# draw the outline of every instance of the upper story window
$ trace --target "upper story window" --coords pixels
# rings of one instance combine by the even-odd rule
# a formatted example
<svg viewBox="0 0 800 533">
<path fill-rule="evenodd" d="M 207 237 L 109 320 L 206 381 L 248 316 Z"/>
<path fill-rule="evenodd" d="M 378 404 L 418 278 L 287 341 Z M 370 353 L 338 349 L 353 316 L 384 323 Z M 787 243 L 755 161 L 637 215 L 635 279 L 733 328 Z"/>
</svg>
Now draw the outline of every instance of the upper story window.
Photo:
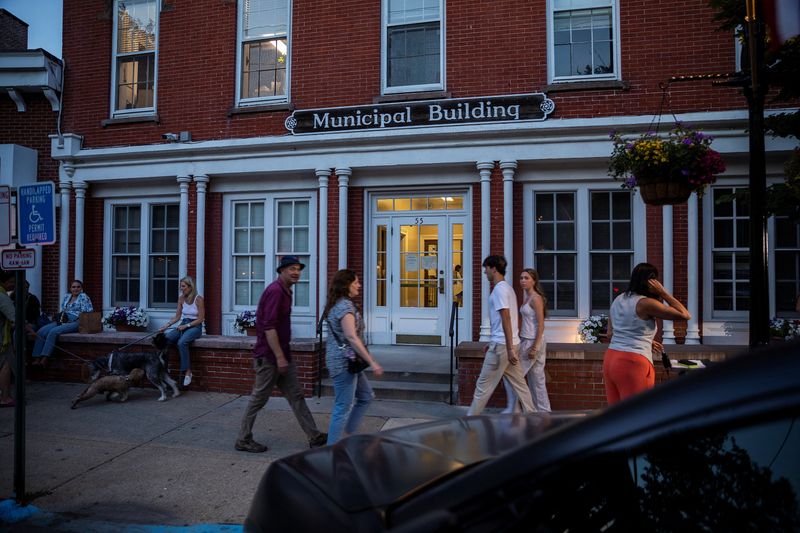
<svg viewBox="0 0 800 533">
<path fill-rule="evenodd" d="M 261 104 L 271 101 L 283 101 L 287 100 L 289 77 L 289 44 L 290 0 L 245 0 L 239 3 L 239 49 L 237 61 L 240 73 L 237 79 L 239 103 L 243 105 Z"/>
<path fill-rule="evenodd" d="M 617 0 L 550 0 L 549 5 L 549 76 L 551 81 L 580 81 L 588 79 L 617 79 L 619 75 L 619 48 Z"/>
<path fill-rule="evenodd" d="M 156 105 L 156 89 L 158 26 L 158 2 L 154 0 L 115 0 L 115 9 L 113 47 L 115 59 L 112 76 L 113 89 L 112 102 L 112 114 L 116 116 L 131 114 L 153 113 Z"/>
<path fill-rule="evenodd" d="M 444 0 L 384 0 L 384 35 L 383 88 L 385 93 L 411 92 L 443 89 L 444 41 L 443 21 L 444 17 Z"/>
</svg>

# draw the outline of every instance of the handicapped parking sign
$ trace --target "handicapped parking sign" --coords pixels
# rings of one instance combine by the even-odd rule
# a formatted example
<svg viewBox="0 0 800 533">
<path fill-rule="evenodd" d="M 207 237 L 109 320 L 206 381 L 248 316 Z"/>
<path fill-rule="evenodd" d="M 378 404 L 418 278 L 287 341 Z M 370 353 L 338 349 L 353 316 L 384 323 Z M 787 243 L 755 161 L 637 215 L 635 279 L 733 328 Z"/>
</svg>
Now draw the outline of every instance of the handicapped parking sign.
<svg viewBox="0 0 800 533">
<path fill-rule="evenodd" d="M 37 183 L 18 187 L 17 197 L 18 229 L 18 242 L 22 245 L 30 245 L 35 244 L 44 245 L 56 243 L 55 228 L 55 186 L 53 182 L 37 182 Z"/>
</svg>

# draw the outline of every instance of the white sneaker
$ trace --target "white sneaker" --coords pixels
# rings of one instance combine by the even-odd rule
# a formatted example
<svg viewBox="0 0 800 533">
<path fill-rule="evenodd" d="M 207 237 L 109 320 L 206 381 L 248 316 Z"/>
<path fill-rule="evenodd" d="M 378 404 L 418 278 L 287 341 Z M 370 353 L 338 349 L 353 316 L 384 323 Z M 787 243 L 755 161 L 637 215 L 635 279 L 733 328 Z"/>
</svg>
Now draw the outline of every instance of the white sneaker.
<svg viewBox="0 0 800 533">
<path fill-rule="evenodd" d="M 192 381 L 192 376 L 190 375 L 185 375 L 183 382 L 183 386 L 186 387 L 190 385 Z"/>
</svg>

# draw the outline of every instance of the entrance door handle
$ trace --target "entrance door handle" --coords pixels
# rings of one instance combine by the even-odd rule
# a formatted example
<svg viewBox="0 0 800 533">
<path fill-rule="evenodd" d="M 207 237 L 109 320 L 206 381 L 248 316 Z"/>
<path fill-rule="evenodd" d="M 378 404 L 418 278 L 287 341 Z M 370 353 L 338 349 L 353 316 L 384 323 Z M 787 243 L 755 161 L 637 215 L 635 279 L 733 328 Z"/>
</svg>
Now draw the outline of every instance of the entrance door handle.
<svg viewBox="0 0 800 533">
<path fill-rule="evenodd" d="M 439 294 L 443 294 L 445 293 L 444 288 L 445 284 L 444 279 L 445 278 L 441 277 L 439 279 Z"/>
</svg>

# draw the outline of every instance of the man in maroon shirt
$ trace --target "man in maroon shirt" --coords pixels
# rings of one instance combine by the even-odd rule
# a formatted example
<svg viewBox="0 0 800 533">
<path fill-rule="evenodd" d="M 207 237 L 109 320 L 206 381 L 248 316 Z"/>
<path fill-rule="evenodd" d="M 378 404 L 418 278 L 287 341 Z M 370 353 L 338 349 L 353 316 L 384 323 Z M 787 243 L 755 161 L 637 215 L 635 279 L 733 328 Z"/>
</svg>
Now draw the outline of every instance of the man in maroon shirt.
<svg viewBox="0 0 800 533">
<path fill-rule="evenodd" d="M 277 385 L 289 403 L 312 448 L 325 445 L 328 435 L 319 431 L 306 403 L 297 378 L 296 368 L 292 361 L 290 352 L 292 295 L 291 286 L 298 282 L 302 271 L 305 266 L 296 256 L 283 256 L 277 270 L 278 278 L 266 287 L 260 298 L 256 314 L 256 326 L 257 338 L 254 351 L 255 384 L 241 424 L 240 430 L 235 446 L 236 450 L 258 453 L 266 451 L 268 447 L 253 440 L 252 429 L 259 410 L 267 403 L 273 388 Z"/>
</svg>

